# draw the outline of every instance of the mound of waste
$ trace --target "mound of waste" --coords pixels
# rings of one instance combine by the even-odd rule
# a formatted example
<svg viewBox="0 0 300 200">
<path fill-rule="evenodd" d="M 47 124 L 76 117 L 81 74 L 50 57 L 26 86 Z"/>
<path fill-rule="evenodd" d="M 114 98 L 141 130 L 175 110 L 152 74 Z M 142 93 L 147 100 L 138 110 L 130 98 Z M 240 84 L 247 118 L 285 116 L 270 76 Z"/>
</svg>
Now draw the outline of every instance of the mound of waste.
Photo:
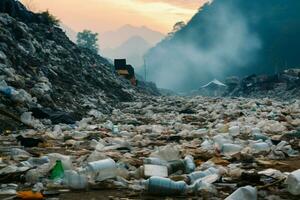
<svg viewBox="0 0 300 200">
<path fill-rule="evenodd" d="M 92 109 L 106 113 L 110 112 L 115 104 L 122 101 L 130 101 L 134 99 L 138 91 L 125 81 L 117 77 L 113 71 L 112 66 L 107 60 L 98 55 L 94 54 L 88 50 L 80 48 L 69 40 L 65 34 L 60 28 L 53 25 L 46 20 L 39 14 L 34 14 L 23 9 L 17 12 L 25 13 L 26 18 L 16 14 L 17 10 L 11 15 L 0 11 L 0 122 L 2 129 L 17 127 L 22 122 L 29 126 L 33 126 L 34 122 L 32 116 L 42 119 L 45 118 L 50 119 L 54 123 L 72 123 Z"/>
<path fill-rule="evenodd" d="M 0 136 L 0 198 L 17 196 L 24 199 L 28 196 L 32 199 L 80 199 L 96 199 L 100 197 L 114 199 L 207 199 L 224 200 L 289 199 L 298 200 L 300 193 L 300 167 L 299 158 L 300 142 L 300 101 L 283 102 L 266 99 L 186 97 L 150 97 L 139 101 L 120 103 L 112 113 L 85 118 L 73 125 L 60 124 L 44 129 L 29 129 L 20 131 L 16 134 L 6 133 Z"/>
<path fill-rule="evenodd" d="M 298 99 L 300 98 L 300 69 L 288 69 L 282 72 L 272 75 L 251 75 L 239 80 L 238 78 L 234 77 L 227 78 L 225 83 L 227 87 L 226 95 L 235 96 L 241 96 L 245 97 L 260 98 L 269 97 L 275 99 L 281 99 L 285 100 Z"/>
</svg>

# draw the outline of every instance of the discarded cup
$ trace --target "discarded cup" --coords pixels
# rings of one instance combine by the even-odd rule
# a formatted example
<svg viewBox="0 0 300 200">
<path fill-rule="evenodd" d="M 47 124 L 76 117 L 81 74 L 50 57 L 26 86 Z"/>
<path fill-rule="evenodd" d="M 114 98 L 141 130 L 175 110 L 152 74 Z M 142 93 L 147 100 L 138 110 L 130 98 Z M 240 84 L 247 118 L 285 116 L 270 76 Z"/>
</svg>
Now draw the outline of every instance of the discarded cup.
<svg viewBox="0 0 300 200">
<path fill-rule="evenodd" d="M 110 178 L 114 178 L 116 175 L 116 164 L 114 160 L 110 158 L 108 159 L 106 159 L 88 163 L 87 166 L 82 172 L 85 173 L 92 175 L 98 181 L 102 181 Z"/>
</svg>

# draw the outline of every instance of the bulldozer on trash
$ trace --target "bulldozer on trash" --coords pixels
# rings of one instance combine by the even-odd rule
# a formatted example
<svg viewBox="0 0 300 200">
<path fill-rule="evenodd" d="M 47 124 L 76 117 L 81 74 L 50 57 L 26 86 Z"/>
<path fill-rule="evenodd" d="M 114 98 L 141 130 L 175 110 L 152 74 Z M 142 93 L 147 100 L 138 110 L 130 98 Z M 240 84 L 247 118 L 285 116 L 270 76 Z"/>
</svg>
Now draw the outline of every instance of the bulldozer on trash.
<svg viewBox="0 0 300 200">
<path fill-rule="evenodd" d="M 126 59 L 115 59 L 114 62 L 115 71 L 116 71 L 118 75 L 130 81 L 130 82 L 133 86 L 137 86 L 137 80 L 136 80 L 134 68 L 126 63 Z"/>
</svg>

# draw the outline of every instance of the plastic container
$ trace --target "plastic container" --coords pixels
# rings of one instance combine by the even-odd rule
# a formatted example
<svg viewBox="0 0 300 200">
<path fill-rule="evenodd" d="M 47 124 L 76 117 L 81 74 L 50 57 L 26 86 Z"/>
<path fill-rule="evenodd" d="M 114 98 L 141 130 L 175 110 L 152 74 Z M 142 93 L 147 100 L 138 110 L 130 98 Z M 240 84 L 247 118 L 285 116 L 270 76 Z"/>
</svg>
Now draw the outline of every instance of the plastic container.
<svg viewBox="0 0 300 200">
<path fill-rule="evenodd" d="M 223 144 L 221 150 L 222 154 L 232 155 L 237 153 L 241 151 L 244 148 L 240 145 L 236 144 L 225 143 L 227 144 Z"/>
<path fill-rule="evenodd" d="M 168 177 L 168 168 L 166 166 L 158 165 L 145 164 L 144 167 L 144 176 L 147 177 L 155 176 L 164 177 Z"/>
<path fill-rule="evenodd" d="M 247 186 L 239 188 L 228 197 L 224 200 L 257 200 L 257 192 L 256 188 L 255 188 L 251 186 Z"/>
<path fill-rule="evenodd" d="M 189 181 L 189 183 L 193 183 L 200 179 L 210 175 L 217 174 L 219 174 L 220 171 L 217 168 L 211 167 L 209 169 L 202 171 L 197 171 L 192 173 L 187 176 Z"/>
<path fill-rule="evenodd" d="M 68 170 L 66 171 L 65 172 L 64 181 L 63 181 L 65 185 L 66 185 L 72 189 L 80 190 L 82 189 L 86 189 L 88 186 L 88 179 L 85 175 L 81 175 L 76 172 L 77 171 L 72 170 Z"/>
<path fill-rule="evenodd" d="M 285 183 L 287 184 L 287 189 L 291 194 L 296 195 L 300 195 L 300 169 L 299 169 L 295 171 L 294 171 L 288 175 L 287 179 Z"/>
<path fill-rule="evenodd" d="M 196 166 L 194 162 L 194 158 L 190 155 L 188 155 L 184 158 L 185 166 L 185 173 L 191 173 L 195 171 Z"/>
<path fill-rule="evenodd" d="M 88 163 L 86 168 L 81 172 L 86 173 L 92 176 L 98 181 L 102 181 L 110 178 L 114 178 L 116 175 L 116 164 L 114 160 L 110 158 L 108 159 L 106 159 L 98 161 Z"/>
<path fill-rule="evenodd" d="M 186 191 L 187 187 L 186 183 L 184 181 L 180 181 L 176 182 L 171 180 L 171 179 L 153 176 L 146 181 L 146 191 L 152 194 L 167 195 L 176 195 L 184 193 Z"/>
<path fill-rule="evenodd" d="M 26 161 L 21 162 L 22 165 L 30 167 L 35 167 L 40 166 L 47 163 L 50 163 L 50 161 L 48 157 L 46 156 L 42 156 L 44 157 L 36 158 L 31 158 Z"/>
<path fill-rule="evenodd" d="M 240 133 L 240 127 L 238 126 L 233 126 L 229 128 L 229 134 L 232 136 L 238 136 Z"/>
<path fill-rule="evenodd" d="M 260 142 L 252 144 L 252 149 L 254 153 L 267 152 L 269 152 L 271 149 L 268 143 L 264 142 Z"/>
</svg>

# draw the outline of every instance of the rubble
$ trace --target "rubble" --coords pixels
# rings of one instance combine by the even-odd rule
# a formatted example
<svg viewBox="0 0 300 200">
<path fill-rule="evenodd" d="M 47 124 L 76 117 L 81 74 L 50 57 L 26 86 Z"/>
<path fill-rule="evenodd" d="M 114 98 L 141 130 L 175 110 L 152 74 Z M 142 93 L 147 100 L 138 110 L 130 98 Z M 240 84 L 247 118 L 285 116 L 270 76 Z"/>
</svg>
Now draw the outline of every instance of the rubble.
<svg viewBox="0 0 300 200">
<path fill-rule="evenodd" d="M 141 87 L 133 87 L 125 80 L 120 78 L 114 74 L 113 67 L 106 59 L 88 50 L 77 47 L 77 45 L 70 41 L 63 31 L 58 27 L 52 24 L 46 23 L 42 20 L 22 20 L 22 18 L 14 18 L 6 13 L 0 13 L 0 115 L 0 128 L 4 130 L 8 129 L 11 130 L 21 129 L 27 127 L 37 126 L 41 127 L 43 123 L 51 123 L 55 124 L 64 123 L 68 123 L 72 124 L 87 114 L 92 109 L 98 112 L 110 113 L 116 104 L 123 101 L 131 101 L 146 94 L 158 94 L 155 85 L 149 85 L 141 82 Z M 30 13 L 31 18 L 39 17 L 39 14 Z M 8 0 L 11 4 L 18 3 L 16 1 Z M 43 121 L 41 124 L 36 123 L 38 119 Z M 23 12 L 27 13 L 26 9 L 19 12 Z"/>
<path fill-rule="evenodd" d="M 284 199 L 297 199 L 299 162 L 291 165 L 283 163 L 299 159 L 299 137 L 297 137 L 300 127 L 298 120 L 300 116 L 300 102 L 296 100 L 291 102 L 278 101 L 269 99 L 223 98 L 195 97 L 191 98 L 183 97 L 150 97 L 142 101 L 122 103 L 113 110 L 112 114 L 99 113 L 91 111 L 94 115 L 90 118 L 86 118 L 74 125 L 54 125 L 47 125 L 42 129 L 28 130 L 24 132 L 28 137 L 44 139 L 43 147 L 19 147 L 12 133 L 1 135 L 1 168 L 0 179 L 9 184 L 17 184 L 18 188 L 2 187 L 3 194 L 14 194 L 29 188 L 34 189 L 34 185 L 43 184 L 42 196 L 63 188 L 69 190 L 70 194 L 75 190 L 100 192 L 106 190 L 125 190 L 135 195 L 176 196 L 180 198 L 197 197 L 220 199 L 254 199 L 265 198 L 269 195 L 274 195 Z M 194 112 L 180 112 L 188 107 L 193 108 Z M 22 176 L 26 178 L 26 184 L 20 180 Z M 126 198 L 129 194 L 125 192 L 121 197 Z M 59 192 L 55 197 L 60 198 Z"/>
<path fill-rule="evenodd" d="M 299 99 L 300 95 L 300 69 L 292 69 L 292 68 L 282 72 L 271 75 L 253 75 L 240 79 L 236 77 L 229 77 L 225 82 L 228 87 L 227 91 L 221 95 L 228 96 L 239 96 L 255 98 L 263 98 L 267 97 L 279 100 Z"/>
<path fill-rule="evenodd" d="M 233 80 L 226 84 L 227 88 L 233 88 L 233 92 L 227 96 L 236 96 L 259 97 L 261 93 L 268 91 L 268 96 L 282 96 L 289 101 L 266 98 L 231 98 L 187 97 L 171 96 L 167 97 L 147 95 L 140 90 L 147 90 L 152 94 L 159 94 L 154 84 L 141 84 L 140 88 L 133 87 L 126 81 L 118 78 L 113 72 L 107 60 L 85 49 L 80 49 L 68 39 L 60 28 L 38 20 L 30 20 L 35 14 L 23 16 L 16 13 L 21 19 L 14 18 L 7 14 L 0 13 L 0 129 L 0 193 L 4 198 L 39 199 L 74 199 L 73 191 L 77 197 L 88 199 L 89 191 L 110 198 L 141 198 L 141 196 L 159 198 L 169 196 L 176 198 L 231 199 L 299 199 L 299 173 L 300 125 L 299 74 L 298 70 L 290 70 L 277 77 L 250 76 L 240 82 Z"/>
</svg>

